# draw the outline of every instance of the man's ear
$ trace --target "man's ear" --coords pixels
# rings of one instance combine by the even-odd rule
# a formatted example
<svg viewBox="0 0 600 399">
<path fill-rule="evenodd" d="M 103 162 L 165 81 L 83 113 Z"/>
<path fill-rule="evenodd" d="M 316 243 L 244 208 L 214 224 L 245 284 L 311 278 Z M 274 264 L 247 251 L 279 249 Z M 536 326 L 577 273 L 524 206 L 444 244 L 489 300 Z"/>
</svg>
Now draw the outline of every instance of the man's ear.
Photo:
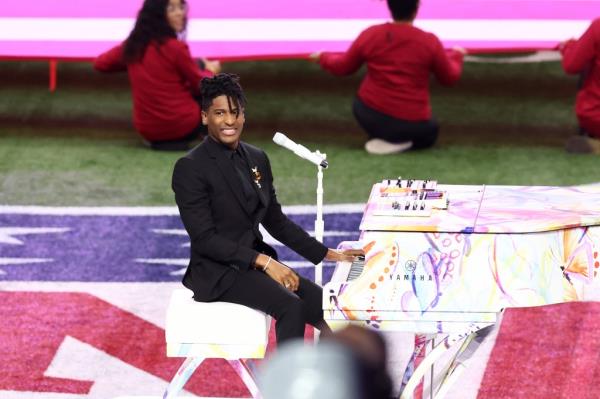
<svg viewBox="0 0 600 399">
<path fill-rule="evenodd" d="M 208 123 L 207 119 L 207 115 L 205 111 L 201 111 L 202 123 L 203 125 L 207 125 Z"/>
</svg>

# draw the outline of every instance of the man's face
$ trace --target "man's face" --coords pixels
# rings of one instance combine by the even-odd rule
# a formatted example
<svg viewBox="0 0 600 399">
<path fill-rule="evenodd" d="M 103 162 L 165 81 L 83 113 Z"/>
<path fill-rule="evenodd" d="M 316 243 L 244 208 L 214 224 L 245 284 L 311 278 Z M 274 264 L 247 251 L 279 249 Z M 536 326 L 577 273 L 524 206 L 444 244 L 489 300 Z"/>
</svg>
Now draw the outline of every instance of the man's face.
<svg viewBox="0 0 600 399">
<path fill-rule="evenodd" d="M 202 123 L 207 126 L 209 135 L 215 140 L 223 144 L 232 149 L 236 149 L 239 142 L 245 120 L 244 115 L 244 110 L 239 108 L 236 104 L 234 100 L 224 95 L 222 95 L 213 99 L 211 106 L 206 110 L 202 111 Z"/>
</svg>

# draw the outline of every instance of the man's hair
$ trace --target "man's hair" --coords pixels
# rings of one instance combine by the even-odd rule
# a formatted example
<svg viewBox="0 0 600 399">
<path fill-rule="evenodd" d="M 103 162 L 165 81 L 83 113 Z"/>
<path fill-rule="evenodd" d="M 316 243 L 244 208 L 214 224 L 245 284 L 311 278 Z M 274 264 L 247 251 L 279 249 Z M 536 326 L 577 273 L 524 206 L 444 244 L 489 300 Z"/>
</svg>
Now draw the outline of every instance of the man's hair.
<svg viewBox="0 0 600 399">
<path fill-rule="evenodd" d="M 410 20 L 416 12 L 419 6 L 419 0 L 387 0 L 388 7 L 391 13 L 394 20 Z"/>
<path fill-rule="evenodd" d="M 123 61 L 128 64 L 137 62 L 141 60 L 148 45 L 154 40 L 157 44 L 162 44 L 169 38 L 177 38 L 177 34 L 169 24 L 167 20 L 167 7 L 170 0 L 145 0 L 141 8 L 138 13 L 135 25 L 125 42 L 123 53 Z M 183 0 L 181 2 L 184 6 L 187 2 Z M 187 25 L 187 16 L 185 22 Z"/>
<path fill-rule="evenodd" d="M 201 107 L 203 111 L 207 111 L 212 104 L 214 98 L 224 95 L 228 98 L 228 104 L 231 99 L 239 108 L 245 108 L 246 104 L 246 99 L 242 88 L 239 82 L 239 78 L 236 74 L 221 73 L 209 78 L 203 78 L 201 82 Z"/>
</svg>

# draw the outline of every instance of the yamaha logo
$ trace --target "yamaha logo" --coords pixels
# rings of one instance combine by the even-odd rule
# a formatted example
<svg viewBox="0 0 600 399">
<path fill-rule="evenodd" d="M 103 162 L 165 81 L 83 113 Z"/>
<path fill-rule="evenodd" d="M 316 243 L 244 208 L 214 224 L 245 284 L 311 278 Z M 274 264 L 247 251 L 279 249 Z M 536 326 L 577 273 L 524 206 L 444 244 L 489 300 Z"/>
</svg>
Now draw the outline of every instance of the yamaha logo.
<svg viewBox="0 0 600 399">
<path fill-rule="evenodd" d="M 408 260 L 405 264 L 405 271 L 411 273 L 415 271 L 416 269 L 417 264 L 416 261 L 412 260 Z"/>
<path fill-rule="evenodd" d="M 394 280 L 401 281 L 401 280 L 408 281 L 434 282 L 433 275 L 429 273 L 416 274 L 417 265 L 416 261 L 411 259 L 406 261 L 404 266 L 405 274 L 395 273 L 389 274 L 389 279 Z"/>
</svg>

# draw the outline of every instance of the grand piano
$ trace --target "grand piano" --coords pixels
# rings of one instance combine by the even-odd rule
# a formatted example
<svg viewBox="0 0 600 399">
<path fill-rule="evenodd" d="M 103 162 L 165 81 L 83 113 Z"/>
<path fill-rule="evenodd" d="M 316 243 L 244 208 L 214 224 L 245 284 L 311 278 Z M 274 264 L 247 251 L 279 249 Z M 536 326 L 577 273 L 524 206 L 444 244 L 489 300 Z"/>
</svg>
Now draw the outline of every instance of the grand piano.
<svg viewBox="0 0 600 399">
<path fill-rule="evenodd" d="M 415 385 L 425 371 L 413 370 L 425 343 L 425 335 L 441 337 L 445 347 L 476 336 L 496 323 L 500 313 L 506 307 L 535 306 L 584 299 L 600 287 L 600 185 L 565 187 L 531 186 L 494 186 L 438 185 L 435 181 L 383 180 L 373 186 L 360 226 L 361 233 L 359 241 L 341 243 L 339 249 L 365 249 L 365 261 L 337 264 L 332 279 L 323 288 L 323 304 L 325 320 L 334 328 L 350 323 L 360 324 L 383 331 L 404 331 L 416 333 L 415 351 L 405 373 L 403 397 L 410 398 Z M 434 357 L 420 365 L 425 369 L 435 361 L 434 350 L 429 355 Z"/>
</svg>

